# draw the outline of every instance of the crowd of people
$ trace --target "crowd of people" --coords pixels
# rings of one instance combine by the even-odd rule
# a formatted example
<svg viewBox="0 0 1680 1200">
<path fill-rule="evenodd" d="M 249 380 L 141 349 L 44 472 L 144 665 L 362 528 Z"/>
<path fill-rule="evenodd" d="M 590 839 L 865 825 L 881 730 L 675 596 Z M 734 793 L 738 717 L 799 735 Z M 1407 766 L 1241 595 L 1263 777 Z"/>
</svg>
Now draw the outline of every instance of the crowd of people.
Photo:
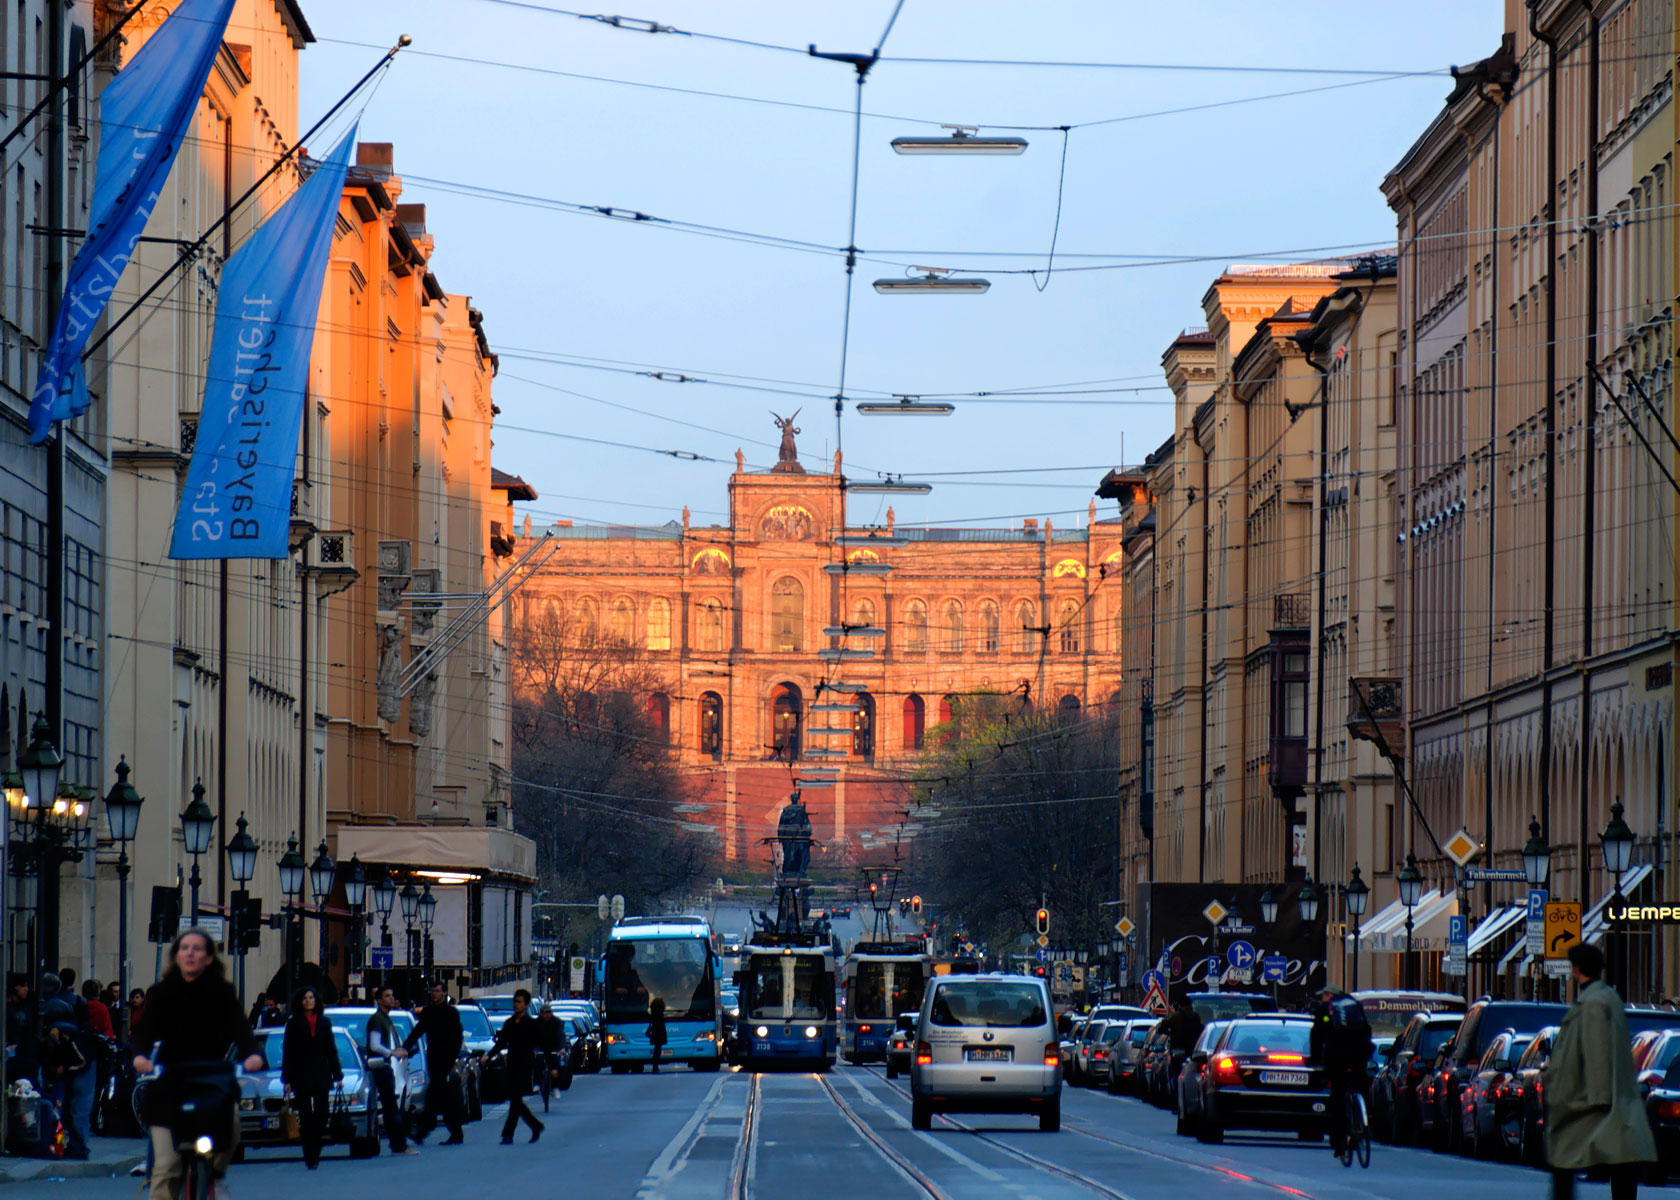
<svg viewBox="0 0 1680 1200">
<path fill-rule="evenodd" d="M 58 972 L 45 972 L 37 981 L 22 973 L 12 973 L 7 980 L 5 1083 L 15 1124 L 5 1132 L 9 1152 L 86 1160 L 98 1102 L 118 1066 L 120 1048 L 127 1042 L 144 1009 L 145 993 L 135 988 L 125 1003 L 118 985 L 86 980 L 77 989 L 75 972 L 67 968 Z"/>
</svg>

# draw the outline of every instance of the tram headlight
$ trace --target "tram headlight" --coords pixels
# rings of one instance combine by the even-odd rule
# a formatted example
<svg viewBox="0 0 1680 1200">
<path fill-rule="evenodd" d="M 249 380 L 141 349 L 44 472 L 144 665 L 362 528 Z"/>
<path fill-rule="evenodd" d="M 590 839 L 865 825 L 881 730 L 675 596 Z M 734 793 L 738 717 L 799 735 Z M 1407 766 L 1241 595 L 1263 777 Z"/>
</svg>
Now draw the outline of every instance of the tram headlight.
<svg viewBox="0 0 1680 1200">
<path fill-rule="evenodd" d="M 804 1034 L 808 1039 L 817 1037 L 819 1032 L 818 1027 L 814 1026 L 807 1026 L 804 1031 Z"/>
<path fill-rule="evenodd" d="M 766 1038 L 770 1032 L 766 1026 L 760 1025 L 754 1030 L 755 1036 L 762 1038 Z"/>
</svg>

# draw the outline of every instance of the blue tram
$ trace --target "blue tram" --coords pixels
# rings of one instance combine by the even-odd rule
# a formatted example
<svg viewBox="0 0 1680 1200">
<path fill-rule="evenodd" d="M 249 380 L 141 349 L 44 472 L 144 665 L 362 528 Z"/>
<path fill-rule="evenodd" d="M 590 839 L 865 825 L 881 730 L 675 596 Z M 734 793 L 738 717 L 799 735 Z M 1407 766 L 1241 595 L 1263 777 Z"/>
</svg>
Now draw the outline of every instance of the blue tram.
<svg viewBox="0 0 1680 1200">
<path fill-rule="evenodd" d="M 741 951 L 741 969 L 735 974 L 740 1004 L 736 1041 L 737 1057 L 748 1070 L 759 1070 L 773 1064 L 789 1064 L 825 1072 L 834 1063 L 838 1050 L 835 954 L 826 940 L 815 934 L 779 934 L 761 930 Z"/>
<path fill-rule="evenodd" d="M 898 1014 L 919 1011 L 927 983 L 933 972 L 932 960 L 920 941 L 856 943 L 842 968 L 842 989 L 845 1001 L 841 1052 L 850 1063 L 884 1060 Z"/>
</svg>

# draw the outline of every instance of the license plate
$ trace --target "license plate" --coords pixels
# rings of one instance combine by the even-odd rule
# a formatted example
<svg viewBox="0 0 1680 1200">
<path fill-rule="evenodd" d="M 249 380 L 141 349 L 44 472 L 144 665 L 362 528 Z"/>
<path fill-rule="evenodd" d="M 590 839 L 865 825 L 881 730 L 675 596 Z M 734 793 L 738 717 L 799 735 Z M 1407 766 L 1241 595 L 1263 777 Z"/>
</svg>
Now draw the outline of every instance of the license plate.
<svg viewBox="0 0 1680 1200">
<path fill-rule="evenodd" d="M 280 1118 L 277 1116 L 268 1116 L 263 1118 L 262 1127 L 265 1131 L 272 1131 L 280 1128 Z"/>
<path fill-rule="evenodd" d="M 1305 1072 L 1277 1071 L 1261 1071 L 1260 1080 L 1263 1084 L 1285 1086 L 1305 1087 L 1309 1081 L 1309 1075 Z"/>
<path fill-rule="evenodd" d="M 1009 1062 L 1012 1058 L 1012 1050 L 1008 1048 L 972 1048 L 965 1048 L 965 1060 L 972 1062 Z"/>
</svg>

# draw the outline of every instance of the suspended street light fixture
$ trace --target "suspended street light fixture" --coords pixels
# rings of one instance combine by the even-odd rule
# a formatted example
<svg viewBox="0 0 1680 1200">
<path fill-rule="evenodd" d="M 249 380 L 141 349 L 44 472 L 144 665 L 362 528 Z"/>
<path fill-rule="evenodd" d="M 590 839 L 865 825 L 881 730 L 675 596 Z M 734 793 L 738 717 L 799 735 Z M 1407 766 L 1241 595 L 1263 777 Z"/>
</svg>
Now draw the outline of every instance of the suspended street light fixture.
<svg viewBox="0 0 1680 1200">
<path fill-rule="evenodd" d="M 836 539 L 837 545 L 854 547 L 878 547 L 882 546 L 893 547 L 906 545 L 911 541 L 908 537 L 866 527 L 866 532 L 841 533 Z"/>
<path fill-rule="evenodd" d="M 978 136 L 979 126 L 943 124 L 941 128 L 952 131 L 949 137 L 907 136 L 892 139 L 892 147 L 898 154 L 913 155 L 1020 155 L 1029 145 L 1025 139 L 1014 136 Z"/>
<path fill-rule="evenodd" d="M 948 416 L 956 410 L 954 404 L 942 401 L 925 401 L 916 396 L 896 395 L 893 402 L 879 401 L 864 401 L 856 404 L 856 411 L 862 415 L 885 415 Z"/>
<path fill-rule="evenodd" d="M 881 627 L 862 624 L 855 625 L 847 624 L 825 627 L 822 636 L 839 638 L 848 637 L 874 638 L 885 636 L 885 629 Z"/>
<path fill-rule="evenodd" d="M 892 564 L 884 562 L 858 561 L 841 562 L 825 564 L 824 569 L 826 573 L 833 575 L 854 574 L 860 576 L 885 576 L 890 574 L 893 568 Z"/>
<path fill-rule="evenodd" d="M 859 660 L 872 659 L 876 653 L 872 650 L 856 649 L 825 649 L 818 650 L 817 655 L 818 659 L 826 662 L 846 660 Z"/>
<path fill-rule="evenodd" d="M 931 492 L 933 485 L 923 482 L 907 481 L 901 476 L 886 475 L 874 480 L 843 481 L 845 490 L 859 494 L 905 494 L 924 495 Z"/>
<path fill-rule="evenodd" d="M 984 278 L 968 276 L 951 279 L 952 269 L 914 266 L 910 270 L 925 272 L 921 275 L 898 278 L 879 279 L 874 282 L 875 291 L 885 294 L 924 294 L 943 293 L 980 294 L 989 290 L 990 281 Z"/>
</svg>

